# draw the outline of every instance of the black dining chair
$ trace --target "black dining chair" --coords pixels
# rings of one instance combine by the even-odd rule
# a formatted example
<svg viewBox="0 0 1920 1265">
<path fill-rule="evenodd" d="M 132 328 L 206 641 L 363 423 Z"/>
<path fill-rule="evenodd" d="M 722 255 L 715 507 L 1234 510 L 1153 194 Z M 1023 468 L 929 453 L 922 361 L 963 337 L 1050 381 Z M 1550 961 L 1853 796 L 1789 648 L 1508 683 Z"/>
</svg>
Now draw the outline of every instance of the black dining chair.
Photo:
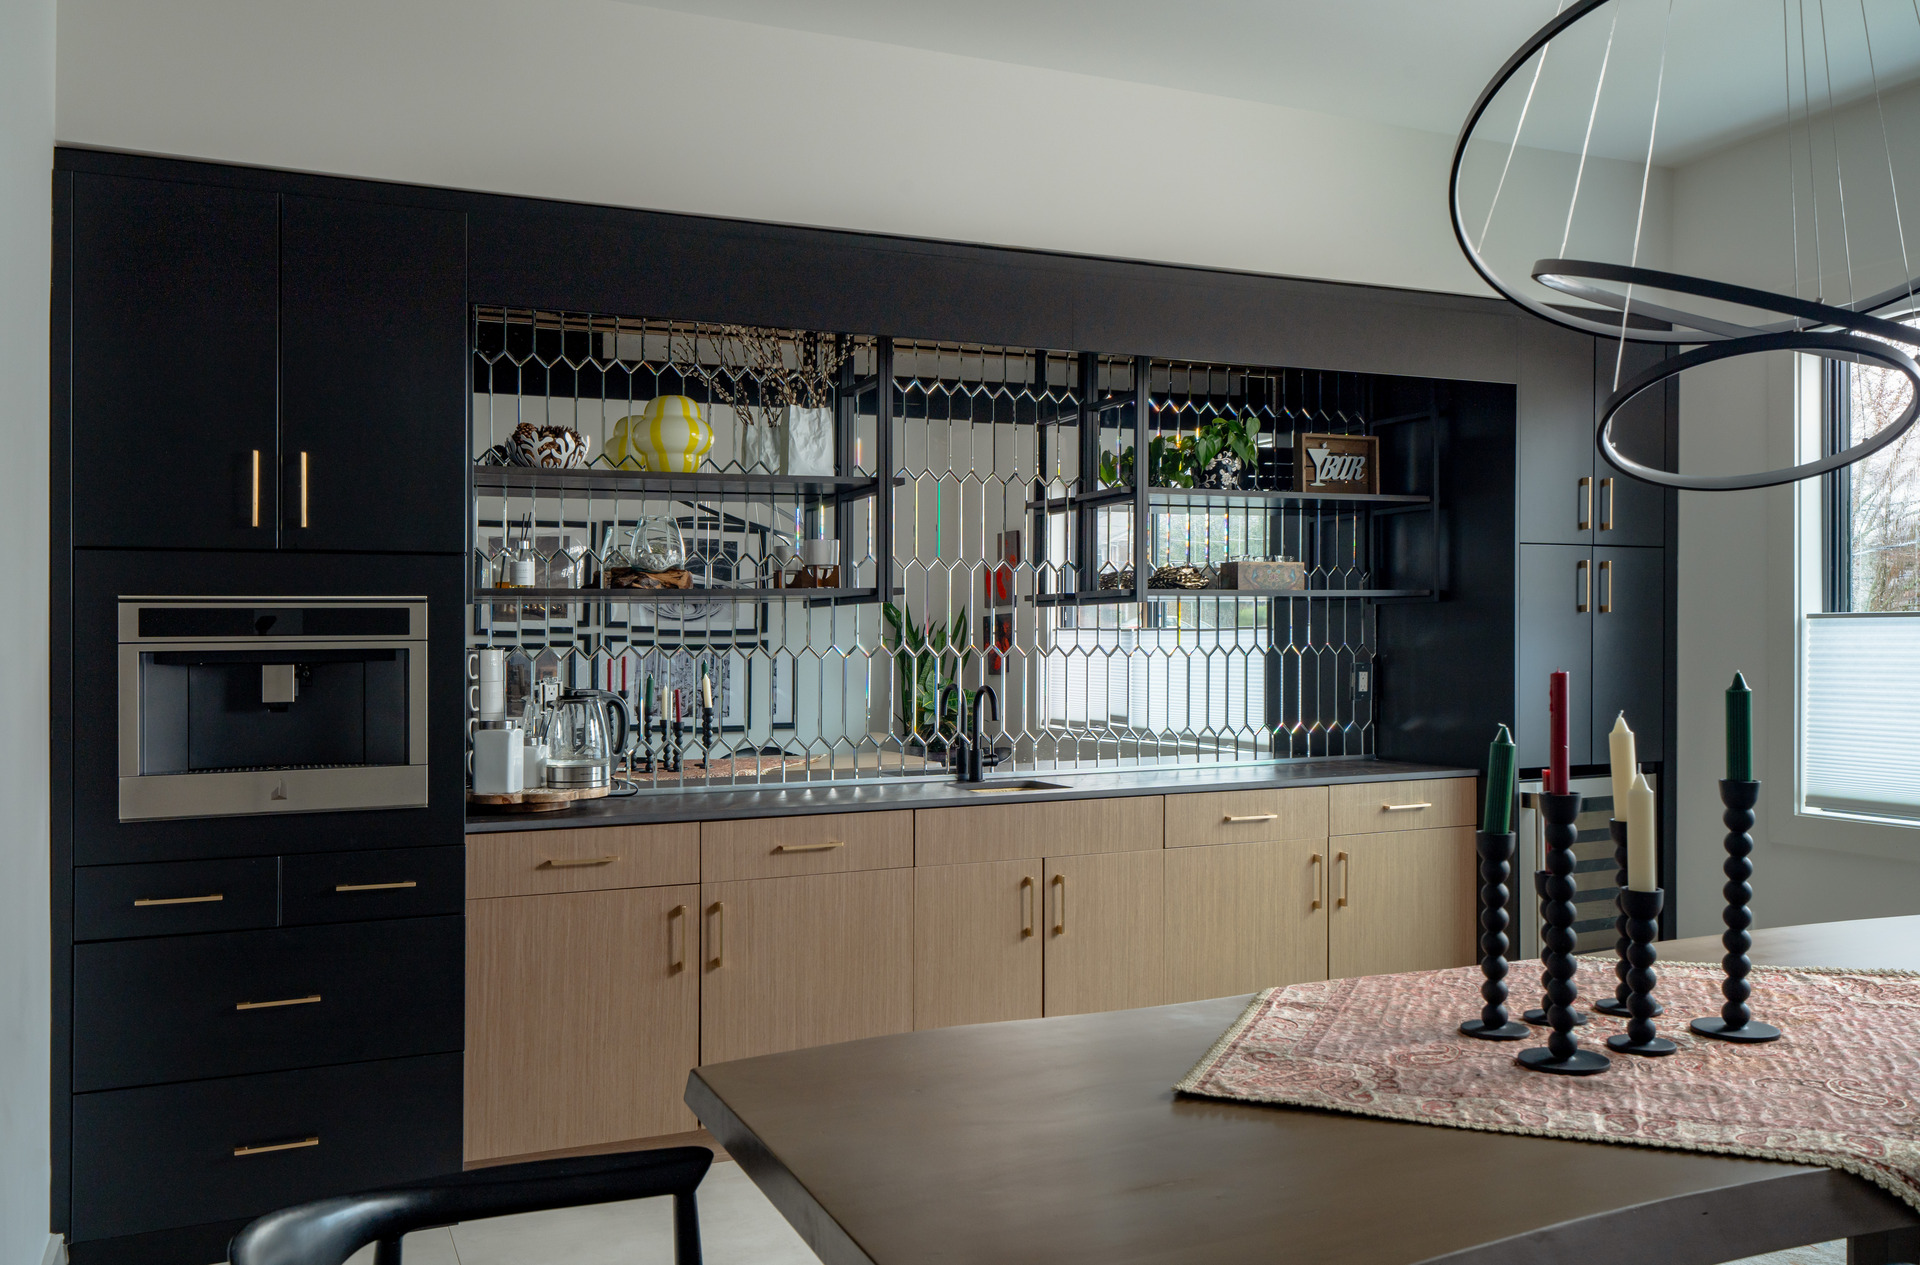
<svg viewBox="0 0 1920 1265">
<path fill-rule="evenodd" d="M 610 1155 L 537 1161 L 474 1170 L 458 1176 L 419 1182 L 379 1191 L 322 1199 L 273 1212 L 251 1222 L 231 1241 L 230 1265 L 341 1265 L 366 1244 L 375 1243 L 374 1265 L 402 1265 L 401 1237 L 413 1231 L 497 1216 L 668 1195 L 674 1198 L 675 1265 L 700 1265 L 702 1260 L 695 1192 L 713 1162 L 712 1152 L 705 1147 L 682 1147 Z"/>
</svg>

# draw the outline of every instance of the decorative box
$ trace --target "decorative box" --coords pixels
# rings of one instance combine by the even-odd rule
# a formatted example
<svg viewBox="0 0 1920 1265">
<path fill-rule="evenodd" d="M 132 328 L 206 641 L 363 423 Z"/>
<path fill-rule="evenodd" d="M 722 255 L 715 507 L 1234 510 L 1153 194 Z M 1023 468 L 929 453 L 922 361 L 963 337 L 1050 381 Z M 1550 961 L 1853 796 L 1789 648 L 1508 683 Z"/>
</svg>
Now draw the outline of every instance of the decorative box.
<svg viewBox="0 0 1920 1265">
<path fill-rule="evenodd" d="M 1218 588 L 1229 590 L 1277 591 L 1297 591 L 1305 589 L 1305 566 L 1300 561 L 1247 559 L 1228 561 L 1221 564 L 1218 570 Z"/>
<path fill-rule="evenodd" d="M 1299 434 L 1295 444 L 1295 491 L 1330 493 L 1378 493 L 1377 465 L 1378 441 L 1374 436 Z"/>
</svg>

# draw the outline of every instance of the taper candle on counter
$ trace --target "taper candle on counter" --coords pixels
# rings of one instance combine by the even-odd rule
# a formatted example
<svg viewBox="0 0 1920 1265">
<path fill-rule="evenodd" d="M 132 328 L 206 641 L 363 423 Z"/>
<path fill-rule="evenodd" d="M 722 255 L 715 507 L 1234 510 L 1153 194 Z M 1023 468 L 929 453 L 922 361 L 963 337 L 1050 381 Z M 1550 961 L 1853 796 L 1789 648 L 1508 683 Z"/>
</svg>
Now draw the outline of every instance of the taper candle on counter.
<svg viewBox="0 0 1920 1265">
<path fill-rule="evenodd" d="M 1631 780 L 1627 808 L 1628 840 L 1628 889 L 1637 892 L 1651 892 L 1658 889 L 1656 845 L 1657 833 L 1655 796 L 1643 773 L 1636 770 Z"/>
<path fill-rule="evenodd" d="M 1501 724 L 1490 745 L 1482 820 L 1482 832 L 1491 835 L 1505 835 L 1512 833 L 1512 813 L 1515 795 L 1516 751 L 1508 726 Z"/>
<path fill-rule="evenodd" d="M 1546 772 L 1544 789 L 1547 794 L 1564 795 L 1569 793 L 1570 778 L 1569 741 L 1569 673 L 1563 669 L 1550 673 L 1549 692 L 1549 764 Z"/>
<path fill-rule="evenodd" d="M 1726 692 L 1726 780 L 1744 783 L 1753 779 L 1752 744 L 1752 693 L 1742 673 L 1736 672 L 1732 683 Z"/>
<path fill-rule="evenodd" d="M 1617 715 L 1616 721 L 1609 734 L 1609 747 L 1613 819 L 1628 820 L 1628 803 L 1633 779 L 1637 771 L 1636 737 L 1626 722 L 1623 712 Z"/>
</svg>

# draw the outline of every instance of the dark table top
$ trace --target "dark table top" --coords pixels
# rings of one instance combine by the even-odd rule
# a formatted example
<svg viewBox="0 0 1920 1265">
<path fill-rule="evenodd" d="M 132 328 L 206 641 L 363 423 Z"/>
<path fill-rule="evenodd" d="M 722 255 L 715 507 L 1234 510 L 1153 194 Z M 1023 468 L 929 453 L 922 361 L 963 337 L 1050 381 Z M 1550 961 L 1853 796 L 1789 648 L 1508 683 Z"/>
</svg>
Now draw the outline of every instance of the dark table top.
<svg viewBox="0 0 1920 1265">
<path fill-rule="evenodd" d="M 878 779 L 864 785 L 738 789 L 643 790 L 635 796 L 587 801 L 574 809 L 544 813 L 488 813 L 469 804 L 466 833 L 641 824 L 1095 798 L 1477 776 L 1475 769 L 1368 759 L 1331 759 L 1238 768 L 1148 768 L 1087 773 L 1072 772 L 990 775 L 986 785 L 1029 780 L 1063 784 L 1061 790 L 978 793 L 947 778 L 930 780 Z"/>
<path fill-rule="evenodd" d="M 1163 1007 L 910 1033 L 702 1067 L 690 1076 L 687 1098 L 698 1116 L 829 1265 L 929 1265 L 936 1262 L 1043 1262 L 1047 1265 L 1200 1262 L 1484 1263 L 1551 1262 L 1612 1256 L 1677 1265 L 1705 1265 L 1801 1244 L 1920 1226 L 1920 1217 L 1864 1180 L 1826 1168 L 1633 1147 L 1470 1131 L 1176 1096 L 1169 1089 L 1215 1041 L 1248 1000 L 1238 997 Z M 1920 968 L 1920 917 L 1756 931 L 1753 958 L 1759 963 Z M 1663 944 L 1668 960 L 1717 960 L 1717 937 Z"/>
</svg>

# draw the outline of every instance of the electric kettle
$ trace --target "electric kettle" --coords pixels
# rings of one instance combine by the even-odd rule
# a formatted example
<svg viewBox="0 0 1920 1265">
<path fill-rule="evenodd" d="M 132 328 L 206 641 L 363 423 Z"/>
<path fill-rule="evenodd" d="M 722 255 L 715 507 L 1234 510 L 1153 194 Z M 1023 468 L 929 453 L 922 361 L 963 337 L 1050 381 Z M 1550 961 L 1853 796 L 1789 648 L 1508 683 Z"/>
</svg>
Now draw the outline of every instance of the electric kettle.
<svg viewBox="0 0 1920 1265">
<path fill-rule="evenodd" d="M 631 707 L 623 697 L 605 690 L 583 689 L 564 692 L 548 712 L 545 731 L 550 753 L 545 766 L 548 786 L 577 790 L 611 786 L 615 761 L 639 732 Z"/>
</svg>

